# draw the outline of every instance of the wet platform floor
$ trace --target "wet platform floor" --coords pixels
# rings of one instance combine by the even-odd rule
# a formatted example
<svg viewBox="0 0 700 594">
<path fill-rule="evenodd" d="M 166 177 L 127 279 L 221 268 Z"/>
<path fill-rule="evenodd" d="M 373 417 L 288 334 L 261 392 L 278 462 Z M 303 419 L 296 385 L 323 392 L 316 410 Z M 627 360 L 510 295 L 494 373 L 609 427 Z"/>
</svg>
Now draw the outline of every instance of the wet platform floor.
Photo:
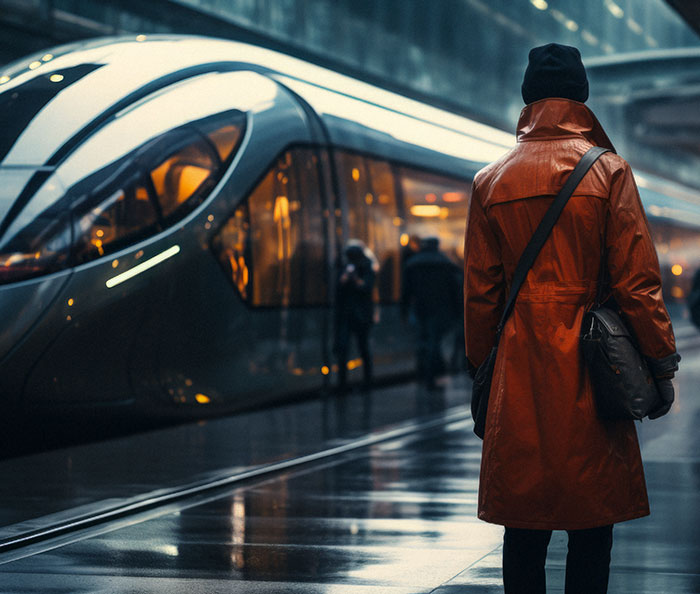
<svg viewBox="0 0 700 594">
<path fill-rule="evenodd" d="M 475 516 L 481 442 L 473 435 L 464 404 L 466 382 L 458 378 L 447 381 L 444 392 L 427 393 L 412 385 L 377 390 L 370 395 L 355 394 L 245 415 L 0 463 L 0 473 L 10 481 L 1 487 L 1 538 L 100 507 L 106 501 L 129 501 L 187 481 L 236 472 L 265 463 L 360 440 L 388 429 L 399 431 L 379 441 L 209 493 L 49 541 L 0 555 L 0 591 L 4 593 L 53 592 L 254 593 L 489 593 L 502 591 L 500 567 L 502 528 L 478 521 Z M 700 404 L 696 387 L 700 378 L 700 354 L 686 355 L 678 381 L 678 404 L 672 413 L 655 422 L 638 425 L 653 515 L 615 527 L 610 593 L 700 593 L 700 436 Z M 554 532 L 547 568 L 549 592 L 562 592 L 566 534 Z"/>
</svg>

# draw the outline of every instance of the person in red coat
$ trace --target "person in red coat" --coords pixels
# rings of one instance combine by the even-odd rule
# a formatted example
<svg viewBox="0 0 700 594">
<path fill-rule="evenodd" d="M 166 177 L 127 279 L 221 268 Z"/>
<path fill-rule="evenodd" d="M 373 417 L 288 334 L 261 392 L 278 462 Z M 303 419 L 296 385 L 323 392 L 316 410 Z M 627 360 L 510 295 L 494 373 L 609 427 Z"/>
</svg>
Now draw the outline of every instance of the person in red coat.
<svg viewBox="0 0 700 594">
<path fill-rule="evenodd" d="M 658 261 L 631 169 L 624 159 L 611 151 L 601 156 L 576 189 L 526 278 L 502 335 L 492 381 L 482 455 L 478 510 L 479 519 L 504 526 L 503 570 L 505 593 L 545 593 L 545 557 L 552 530 L 568 530 L 569 540 L 566 573 L 566 594 L 607 592 L 613 524 L 650 514 L 636 430 L 632 421 L 603 421 L 596 416 L 591 385 L 578 345 L 583 314 L 594 305 L 600 266 L 607 266 L 611 292 L 649 362 L 665 403 L 650 415 L 652 419 L 669 411 L 674 396 L 671 381 L 678 364 L 671 322 L 663 302 Z M 483 362 L 491 349 L 516 264 L 548 207 L 583 154 L 594 145 L 615 150 L 593 113 L 587 108 L 588 82 L 578 49 L 551 43 L 531 50 L 522 88 L 525 105 L 518 123 L 516 148 L 479 172 L 474 179 L 465 239 L 465 336 L 468 361 L 475 368 Z"/>
</svg>

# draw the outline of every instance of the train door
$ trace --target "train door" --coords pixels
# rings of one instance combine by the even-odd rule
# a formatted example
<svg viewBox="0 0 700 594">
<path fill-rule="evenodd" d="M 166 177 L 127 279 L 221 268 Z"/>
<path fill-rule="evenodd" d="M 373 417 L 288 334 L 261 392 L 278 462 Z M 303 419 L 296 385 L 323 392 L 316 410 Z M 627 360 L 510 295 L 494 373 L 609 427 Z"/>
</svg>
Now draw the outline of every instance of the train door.
<svg viewBox="0 0 700 594">
<path fill-rule="evenodd" d="M 315 147 L 299 146 L 287 150 L 275 160 L 249 195 L 235 210 L 214 240 L 213 248 L 248 309 L 249 333 L 245 344 L 241 344 L 240 359 L 247 366 L 248 392 L 269 395 L 302 391 L 319 387 L 323 384 L 325 358 L 324 351 L 329 293 L 328 289 L 326 239 L 328 210 L 325 206 L 321 183 L 319 153 Z"/>
</svg>

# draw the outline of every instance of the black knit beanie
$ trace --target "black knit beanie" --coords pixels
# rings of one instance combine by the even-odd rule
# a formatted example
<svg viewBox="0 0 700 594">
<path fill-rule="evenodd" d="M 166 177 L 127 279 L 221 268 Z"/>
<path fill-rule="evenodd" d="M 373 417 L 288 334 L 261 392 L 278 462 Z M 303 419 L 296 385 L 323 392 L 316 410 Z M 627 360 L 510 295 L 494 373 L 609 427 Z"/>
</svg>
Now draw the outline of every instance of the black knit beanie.
<svg viewBox="0 0 700 594">
<path fill-rule="evenodd" d="M 581 102 L 586 102 L 589 92 L 587 77 L 578 48 L 552 43 L 545 45 L 533 48 L 529 53 L 529 61 L 521 88 L 523 100 L 527 104 L 546 98 L 555 97 L 566 98 Z"/>
</svg>

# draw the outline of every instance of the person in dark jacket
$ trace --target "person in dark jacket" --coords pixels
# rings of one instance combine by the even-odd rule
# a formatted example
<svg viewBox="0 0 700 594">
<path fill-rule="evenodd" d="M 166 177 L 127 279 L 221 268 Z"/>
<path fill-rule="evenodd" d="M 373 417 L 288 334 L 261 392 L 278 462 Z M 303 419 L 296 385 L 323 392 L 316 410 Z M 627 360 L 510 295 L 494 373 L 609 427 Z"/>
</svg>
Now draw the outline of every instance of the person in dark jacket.
<svg viewBox="0 0 700 594">
<path fill-rule="evenodd" d="M 417 367 L 420 379 L 429 388 L 434 388 L 436 377 L 443 372 L 445 367 L 441 348 L 441 341 L 446 332 L 458 324 L 461 317 L 461 291 L 458 283 L 461 276 L 458 267 L 439 251 L 439 240 L 435 236 L 421 240 L 419 252 L 408 260 L 404 269 L 402 293 L 402 316 L 405 321 L 410 310 L 414 314 L 418 329 Z"/>
<path fill-rule="evenodd" d="M 374 306 L 372 296 L 376 277 L 375 262 L 368 250 L 359 240 L 350 240 L 345 250 L 345 261 L 339 272 L 336 284 L 335 333 L 335 351 L 338 362 L 338 386 L 341 390 L 346 388 L 347 368 L 351 336 L 355 336 L 363 364 L 364 376 L 363 388 L 370 388 L 372 376 L 372 359 L 369 342 L 370 330 L 373 323 Z"/>
<path fill-rule="evenodd" d="M 492 378 L 481 463 L 478 510 L 480 519 L 505 526 L 503 553 L 503 577 L 506 594 L 545 593 L 545 561 L 552 530 L 567 530 L 569 538 L 565 585 L 566 594 L 604 594 L 607 590 L 614 524 L 650 514 L 637 435 L 633 421 L 605 421 L 596 415 L 591 382 L 581 356 L 579 340 L 583 316 L 595 304 L 600 267 L 605 266 L 610 282 L 607 289 L 621 309 L 647 359 L 664 402 L 648 416 L 653 419 L 667 413 L 675 397 L 671 381 L 678 363 L 671 321 L 663 301 L 658 260 L 630 166 L 617 154 L 599 122 L 587 106 L 588 82 L 578 49 L 551 43 L 531 50 L 521 90 L 525 105 L 518 122 L 516 147 L 477 174 L 472 187 L 465 241 L 465 333 L 467 357 L 476 368 L 488 357 L 518 261 L 553 199 L 584 153 L 594 145 L 608 148 L 578 185 L 527 275 L 512 313 L 503 328 Z"/>
</svg>

